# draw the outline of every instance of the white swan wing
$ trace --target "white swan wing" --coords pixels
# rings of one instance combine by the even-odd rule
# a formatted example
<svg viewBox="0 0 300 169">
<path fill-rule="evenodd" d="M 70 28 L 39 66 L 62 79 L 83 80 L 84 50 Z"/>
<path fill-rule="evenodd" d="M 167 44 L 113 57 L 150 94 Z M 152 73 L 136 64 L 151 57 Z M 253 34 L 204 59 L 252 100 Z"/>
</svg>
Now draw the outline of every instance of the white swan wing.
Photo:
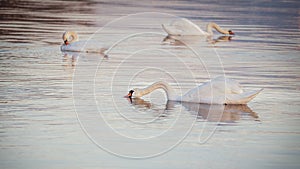
<svg viewBox="0 0 300 169">
<path fill-rule="evenodd" d="M 213 93 L 207 93 L 204 95 L 205 93 L 201 93 L 200 90 L 196 90 L 192 92 L 188 92 L 188 93 L 181 97 L 179 101 L 186 102 L 198 103 L 213 104 L 246 104 L 258 95 L 262 90 L 263 89 L 256 91 L 250 91 L 239 94 L 216 94 L 212 92 Z"/>
<path fill-rule="evenodd" d="M 175 26 L 162 24 L 162 29 L 163 27 L 164 31 L 168 33 L 168 35 L 177 36 L 179 36 L 183 34 L 183 30 L 182 29 Z"/>
<path fill-rule="evenodd" d="M 215 91 L 213 92 L 215 93 L 219 92 L 221 94 L 238 94 L 243 93 L 243 90 L 239 82 L 236 81 L 232 79 L 224 77 L 225 76 L 220 76 L 213 79 L 209 82 L 207 82 L 207 87 L 208 87 Z M 207 88 L 206 90 L 208 90 Z"/>
<path fill-rule="evenodd" d="M 183 96 L 180 99 L 179 97 L 179 101 L 186 102 L 196 103 L 213 104 L 225 104 L 225 96 L 215 95 L 211 93 L 207 93 L 206 95 L 201 94 L 197 94 L 200 93 L 198 89 L 196 92 L 192 93 L 188 93 Z"/>
<path fill-rule="evenodd" d="M 261 89 L 257 91 L 250 91 L 244 92 L 240 94 L 227 94 L 226 97 L 226 102 L 224 103 L 229 104 L 246 104 L 258 95 L 263 89 Z"/>
<path fill-rule="evenodd" d="M 208 34 L 197 26 L 197 25 L 190 21 L 184 18 L 180 19 L 175 20 L 169 24 L 168 25 L 164 24 L 162 26 L 165 31 L 170 35 L 176 36 L 193 35 L 206 35 Z"/>
<path fill-rule="evenodd" d="M 210 81 L 204 83 L 190 90 L 180 98 L 182 100 L 180 101 L 189 102 L 199 103 L 214 104 L 226 104 L 227 97 L 228 95 L 231 100 L 239 100 L 237 96 L 236 96 L 237 98 L 232 97 L 236 95 L 244 96 L 243 95 L 243 90 L 238 82 L 232 79 L 226 78 L 221 76 L 216 78 L 215 78 Z"/>
<path fill-rule="evenodd" d="M 206 82 L 201 85 L 190 90 L 179 99 L 184 102 L 200 103 L 211 104 L 225 104 L 225 97 L 224 88 L 220 87 L 221 88 L 214 88 L 214 84 L 211 84 L 211 82 Z"/>
</svg>

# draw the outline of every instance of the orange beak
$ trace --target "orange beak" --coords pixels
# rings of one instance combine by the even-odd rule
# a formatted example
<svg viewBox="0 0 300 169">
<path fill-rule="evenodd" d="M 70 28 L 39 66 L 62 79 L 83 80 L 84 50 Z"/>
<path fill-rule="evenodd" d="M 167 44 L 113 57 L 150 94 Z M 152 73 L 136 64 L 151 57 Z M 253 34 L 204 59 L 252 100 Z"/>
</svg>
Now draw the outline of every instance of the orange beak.
<svg viewBox="0 0 300 169">
<path fill-rule="evenodd" d="M 128 98 L 131 98 L 134 91 L 132 90 L 131 89 L 127 95 Z"/>
</svg>

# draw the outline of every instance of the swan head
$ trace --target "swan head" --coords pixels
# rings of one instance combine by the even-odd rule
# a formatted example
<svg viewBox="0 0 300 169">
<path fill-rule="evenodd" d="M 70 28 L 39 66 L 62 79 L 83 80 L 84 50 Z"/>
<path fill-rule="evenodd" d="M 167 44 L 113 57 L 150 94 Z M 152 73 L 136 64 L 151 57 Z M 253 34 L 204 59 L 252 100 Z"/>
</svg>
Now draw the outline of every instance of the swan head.
<svg viewBox="0 0 300 169">
<path fill-rule="evenodd" d="M 234 32 L 231 30 L 223 29 L 217 24 L 213 22 L 212 22 L 208 24 L 207 27 L 207 32 L 209 35 L 213 35 L 213 33 L 212 28 L 213 28 L 219 32 L 220 33 L 230 35 L 234 35 Z"/>
<path fill-rule="evenodd" d="M 128 98 L 131 98 L 133 96 L 134 90 L 130 90 L 128 94 L 127 95 Z"/>
<path fill-rule="evenodd" d="M 128 94 L 127 95 L 128 98 L 133 98 L 131 97 L 139 98 L 143 96 L 144 95 L 146 95 L 144 94 L 146 93 L 141 90 L 137 88 L 130 90 Z"/>
<path fill-rule="evenodd" d="M 232 30 L 228 30 L 228 34 L 231 35 L 235 35 L 235 34 Z"/>
<path fill-rule="evenodd" d="M 62 38 L 64 42 L 65 45 L 67 45 L 73 42 L 78 41 L 78 36 L 76 32 L 72 31 L 67 31 L 63 33 Z"/>
</svg>

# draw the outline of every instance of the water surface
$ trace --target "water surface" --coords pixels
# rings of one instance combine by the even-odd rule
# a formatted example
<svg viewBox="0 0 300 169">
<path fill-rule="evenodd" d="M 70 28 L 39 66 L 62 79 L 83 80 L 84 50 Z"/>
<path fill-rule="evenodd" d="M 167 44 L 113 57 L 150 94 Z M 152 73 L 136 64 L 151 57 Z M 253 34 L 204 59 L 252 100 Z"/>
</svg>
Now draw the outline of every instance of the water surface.
<svg viewBox="0 0 300 169">
<path fill-rule="evenodd" d="M 56 1 L 42 2 L 33 1 L 1 1 L 0 46 L 0 89 L 1 93 L 0 100 L 0 158 L 1 168 L 236 168 L 299 168 L 300 109 L 299 104 L 300 67 L 299 52 L 299 1 L 253 1 L 247 2 L 233 1 L 163 1 L 142 2 L 138 1 L 121 2 L 117 1 Z M 167 102 L 163 91 L 158 91 L 141 99 L 128 100 L 123 97 L 131 87 L 145 87 L 158 79 L 169 82 L 180 94 L 208 79 L 225 73 L 228 77 L 238 80 L 245 89 L 265 88 L 257 97 L 246 106 L 214 106 L 171 102 Z M 192 38 L 183 41 L 188 44 L 170 45 L 162 42 L 166 36 L 159 24 L 176 16 L 188 18 L 205 29 L 206 23 L 213 21 L 226 28 L 232 29 L 236 34 L 230 41 L 216 33 L 210 42 L 205 38 Z M 60 52 L 61 36 L 65 30 L 74 30 L 78 32 L 81 40 L 91 39 L 110 45 L 118 42 L 106 57 L 96 53 L 92 54 L 64 53 Z M 153 12 L 136 15 L 140 12 Z M 132 158 L 143 158 L 136 161 Z"/>
</svg>

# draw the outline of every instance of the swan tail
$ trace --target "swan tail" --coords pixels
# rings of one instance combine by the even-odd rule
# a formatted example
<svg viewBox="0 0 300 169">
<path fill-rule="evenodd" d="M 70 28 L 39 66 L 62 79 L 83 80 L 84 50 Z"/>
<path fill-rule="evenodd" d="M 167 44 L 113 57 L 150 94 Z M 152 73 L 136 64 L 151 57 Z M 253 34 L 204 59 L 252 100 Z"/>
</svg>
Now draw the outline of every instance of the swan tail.
<svg viewBox="0 0 300 169">
<path fill-rule="evenodd" d="M 261 89 L 257 91 L 250 91 L 239 94 L 232 94 L 226 95 L 226 102 L 224 103 L 229 104 L 246 104 L 258 95 L 263 89 Z"/>
</svg>

